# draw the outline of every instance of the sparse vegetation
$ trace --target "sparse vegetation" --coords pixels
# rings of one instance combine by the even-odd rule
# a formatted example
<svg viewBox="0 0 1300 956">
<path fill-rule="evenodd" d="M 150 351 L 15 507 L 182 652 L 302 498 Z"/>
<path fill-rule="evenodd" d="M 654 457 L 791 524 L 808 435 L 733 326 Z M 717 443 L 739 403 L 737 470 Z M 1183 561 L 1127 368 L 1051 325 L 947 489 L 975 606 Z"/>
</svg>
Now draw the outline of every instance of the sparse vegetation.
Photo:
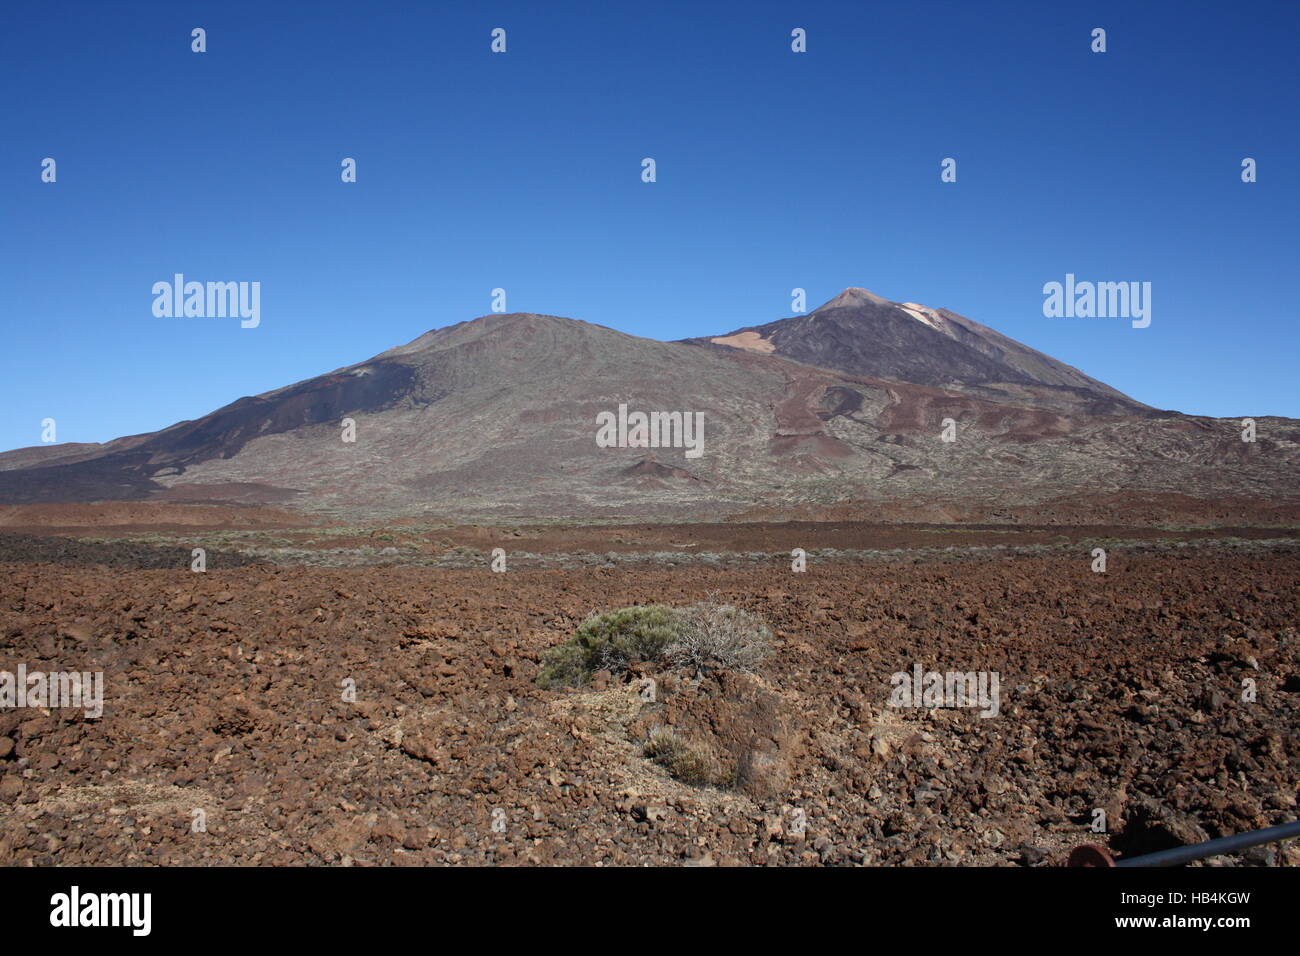
<svg viewBox="0 0 1300 956">
<path fill-rule="evenodd" d="M 680 636 L 667 650 L 667 659 L 676 666 L 691 666 L 706 670 L 716 669 L 753 672 L 771 652 L 772 633 L 759 617 L 734 606 L 711 598 L 680 611 L 684 625 Z"/>
<path fill-rule="evenodd" d="M 771 632 L 757 616 L 712 598 L 679 610 L 661 604 L 628 607 L 601 614 L 590 614 L 571 639 L 544 652 L 537 684 L 548 689 L 586 684 L 597 670 L 624 673 L 633 663 L 650 662 L 712 670 L 753 671 L 770 652 Z"/>
<path fill-rule="evenodd" d="M 596 671 L 605 669 L 615 673 L 625 671 L 631 663 L 662 660 L 665 649 L 681 637 L 684 624 L 680 614 L 668 606 L 656 605 L 624 607 L 604 614 L 593 614 L 583 621 L 574 637 L 544 653 L 538 680 L 540 687 L 549 688 L 585 684 Z"/>
<path fill-rule="evenodd" d="M 664 767 L 674 778 L 684 783 L 698 786 L 717 785 L 730 786 L 735 774 L 723 771 L 717 759 L 704 749 L 693 746 L 672 728 L 656 727 L 650 733 L 644 747 L 645 755 Z"/>
</svg>

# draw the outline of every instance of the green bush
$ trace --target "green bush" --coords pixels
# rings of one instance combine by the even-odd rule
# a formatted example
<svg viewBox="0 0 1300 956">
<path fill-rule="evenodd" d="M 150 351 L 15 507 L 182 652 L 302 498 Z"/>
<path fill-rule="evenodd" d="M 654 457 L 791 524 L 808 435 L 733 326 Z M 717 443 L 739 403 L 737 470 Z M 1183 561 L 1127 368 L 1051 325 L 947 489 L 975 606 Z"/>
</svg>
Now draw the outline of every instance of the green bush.
<svg viewBox="0 0 1300 956">
<path fill-rule="evenodd" d="M 569 640 L 543 653 L 537 684 L 546 689 L 585 684 L 596 671 L 604 669 L 616 673 L 626 670 L 631 663 L 662 660 L 667 648 L 683 637 L 685 624 L 681 615 L 666 605 L 634 606 L 589 616 Z"/>
</svg>

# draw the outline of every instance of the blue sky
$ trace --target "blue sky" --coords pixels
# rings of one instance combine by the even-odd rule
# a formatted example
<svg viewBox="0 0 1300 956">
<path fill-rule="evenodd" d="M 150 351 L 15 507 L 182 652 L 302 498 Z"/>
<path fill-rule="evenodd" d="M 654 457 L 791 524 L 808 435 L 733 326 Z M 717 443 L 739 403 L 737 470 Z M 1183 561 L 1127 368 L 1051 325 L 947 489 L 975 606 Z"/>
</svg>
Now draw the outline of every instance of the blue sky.
<svg viewBox="0 0 1300 956">
<path fill-rule="evenodd" d="M 1205 415 L 1300 415 L 1296 284 L 1300 234 L 1296 56 L 1300 3 L 1167 2 L 619 3 L 55 2 L 9 6 L 0 40 L 0 271 L 2 319 L 0 449 L 39 444 L 41 419 L 55 417 L 60 441 L 102 441 L 197 417 L 234 400 L 359 361 L 429 330 L 490 312 L 492 288 L 506 288 L 508 309 L 566 315 L 661 340 L 725 331 L 790 315 L 790 289 L 806 288 L 810 308 L 850 285 L 959 312 L 1071 364 L 1149 404 Z M 1069 273 L 1091 280 L 1152 282 L 1152 326 L 1134 330 L 1125 319 L 1044 318 L 1042 286 Z M 261 282 L 261 326 L 243 330 L 235 319 L 153 317 L 151 286 L 180 272 L 190 279 Z M 340 182 L 342 157 L 358 160 L 358 183 Z M 492 28 L 507 29 L 507 54 L 489 52 Z M 942 158 L 957 159 L 957 183 L 939 182 Z M 1242 158 L 1258 160 L 1258 183 L 1241 183 Z M 190 30 L 206 28 L 208 52 L 191 53 Z M 790 52 L 792 28 L 807 30 L 808 53 Z M 58 182 L 40 182 L 42 158 L 57 159 Z M 1107 29 L 1107 53 L 1090 52 L 1092 28 Z M 641 182 L 641 159 L 656 159 L 658 182 Z"/>
</svg>

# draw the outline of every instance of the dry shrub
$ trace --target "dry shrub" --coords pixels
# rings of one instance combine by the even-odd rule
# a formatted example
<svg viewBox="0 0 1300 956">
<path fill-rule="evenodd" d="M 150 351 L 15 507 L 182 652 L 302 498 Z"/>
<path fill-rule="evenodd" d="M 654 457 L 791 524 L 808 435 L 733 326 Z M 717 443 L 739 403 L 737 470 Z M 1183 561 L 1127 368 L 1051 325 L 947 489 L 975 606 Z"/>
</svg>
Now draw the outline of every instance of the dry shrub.
<svg viewBox="0 0 1300 956">
<path fill-rule="evenodd" d="M 663 726 L 652 729 L 644 748 L 645 754 L 666 769 L 676 779 L 684 783 L 698 786 L 719 785 L 730 785 L 733 775 L 723 771 L 717 759 L 707 750 L 693 746 L 673 729 Z"/>
<path fill-rule="evenodd" d="M 706 671 L 717 670 L 754 672 L 771 652 L 772 632 L 758 616 L 711 598 L 678 611 L 683 623 L 680 635 L 665 650 L 665 656 L 674 666 L 692 666 Z"/>
</svg>

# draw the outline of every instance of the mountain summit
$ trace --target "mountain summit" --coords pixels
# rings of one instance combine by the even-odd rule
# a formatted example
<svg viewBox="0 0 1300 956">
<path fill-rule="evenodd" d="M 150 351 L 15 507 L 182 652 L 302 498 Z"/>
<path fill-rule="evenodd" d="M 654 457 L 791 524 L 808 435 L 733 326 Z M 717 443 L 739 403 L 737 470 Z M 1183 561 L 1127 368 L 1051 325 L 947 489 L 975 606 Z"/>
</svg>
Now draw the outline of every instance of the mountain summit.
<svg viewBox="0 0 1300 956">
<path fill-rule="evenodd" d="M 835 297 L 822 305 L 816 311 L 832 308 L 858 307 L 865 304 L 876 305 L 886 305 L 890 304 L 887 300 L 865 289 L 858 287 L 848 287 Z"/>
<path fill-rule="evenodd" d="M 1092 414 L 1142 413 L 1148 407 L 1071 367 L 956 313 L 911 302 L 894 303 L 861 288 L 851 287 L 809 313 L 740 329 L 723 336 L 688 341 L 763 351 L 808 364 L 857 375 L 957 389 L 969 393 L 1035 404 L 1061 411 L 1080 411 Z"/>
</svg>

